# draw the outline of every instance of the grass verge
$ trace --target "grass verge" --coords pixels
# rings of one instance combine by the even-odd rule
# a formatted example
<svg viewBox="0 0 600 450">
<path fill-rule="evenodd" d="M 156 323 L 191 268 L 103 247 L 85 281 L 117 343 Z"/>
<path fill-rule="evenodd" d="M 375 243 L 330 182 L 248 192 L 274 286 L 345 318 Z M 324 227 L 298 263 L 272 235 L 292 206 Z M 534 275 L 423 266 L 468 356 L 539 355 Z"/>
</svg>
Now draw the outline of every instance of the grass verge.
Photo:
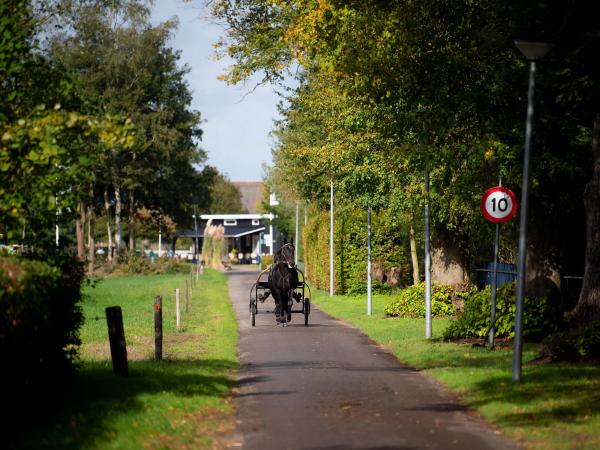
<svg viewBox="0 0 600 450">
<path fill-rule="evenodd" d="M 234 426 L 233 407 L 227 396 L 233 386 L 232 376 L 239 366 L 236 354 L 237 332 L 234 314 L 227 296 L 226 275 L 207 269 L 194 286 L 188 314 L 182 314 L 182 329 L 178 333 L 175 328 L 174 288 L 181 288 L 182 310 L 186 275 L 159 275 L 102 279 L 95 288 L 89 288 L 83 308 L 87 320 L 81 332 L 82 342 L 81 369 L 67 390 L 60 398 L 60 403 L 52 408 L 52 415 L 29 429 L 17 445 L 29 448 L 126 449 L 193 448 L 212 448 L 216 437 Z M 128 378 L 113 376 L 103 308 L 114 305 L 122 306 L 127 344 L 130 374 Z M 162 362 L 153 361 L 154 349 L 153 299 L 157 295 L 163 295 L 164 344 Z"/>
<path fill-rule="evenodd" d="M 465 404 L 470 407 L 526 448 L 539 449 L 600 449 L 600 366 L 585 364 L 539 364 L 535 362 L 537 346 L 533 344 L 525 344 L 523 359 L 523 382 L 514 385 L 511 380 L 512 348 L 500 348 L 493 351 L 468 344 L 441 342 L 440 337 L 449 321 L 445 319 L 434 319 L 432 327 L 434 340 L 428 341 L 424 338 L 424 319 L 385 318 L 383 310 L 392 297 L 388 295 L 374 295 L 373 300 L 373 316 L 366 316 L 366 296 L 337 296 L 330 298 L 326 292 L 315 292 L 312 301 L 329 314 L 354 325 L 375 341 L 383 345 L 396 355 L 399 360 L 425 372 L 459 394 Z"/>
</svg>

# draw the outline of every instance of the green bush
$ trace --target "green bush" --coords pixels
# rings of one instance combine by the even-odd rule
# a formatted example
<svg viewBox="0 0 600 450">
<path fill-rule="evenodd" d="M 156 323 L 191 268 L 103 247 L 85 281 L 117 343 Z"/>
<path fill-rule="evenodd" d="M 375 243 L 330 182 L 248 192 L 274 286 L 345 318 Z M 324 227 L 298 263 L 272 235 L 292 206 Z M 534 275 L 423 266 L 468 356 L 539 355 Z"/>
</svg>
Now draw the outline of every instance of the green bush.
<svg viewBox="0 0 600 450">
<path fill-rule="evenodd" d="M 542 356 L 548 356 L 555 360 L 578 361 L 600 361 L 600 322 L 596 321 L 580 327 L 576 326 L 566 331 L 560 331 L 553 334 L 543 341 L 541 349 Z"/>
<path fill-rule="evenodd" d="M 146 255 L 137 255 L 131 254 L 126 258 L 122 259 L 119 265 L 111 273 L 115 275 L 142 275 L 165 274 L 188 273 L 192 267 L 184 260 L 176 258 L 164 257 L 157 258 L 153 263 Z"/>
<path fill-rule="evenodd" d="M 261 270 L 267 269 L 266 268 L 270 265 L 272 265 L 273 261 L 273 256 L 271 255 L 266 255 L 262 257 L 261 258 L 260 266 Z"/>
<path fill-rule="evenodd" d="M 476 337 L 485 338 L 490 328 L 491 289 L 488 285 L 484 290 L 472 293 L 465 298 L 464 311 L 449 326 L 444 333 L 444 339 L 459 337 Z M 531 298 L 525 296 L 524 301 L 523 328 L 523 335 L 532 338 L 540 338 L 550 333 L 558 330 L 563 322 L 561 313 L 554 308 L 546 297 Z M 500 337 L 514 337 L 515 301 L 515 284 L 511 283 L 501 287 L 497 290 L 496 307 L 495 336 Z"/>
<path fill-rule="evenodd" d="M 385 315 L 399 317 L 425 318 L 425 282 L 400 290 L 396 298 L 384 308 Z M 432 316 L 441 317 L 451 316 L 455 314 L 456 309 L 455 302 L 463 298 L 468 293 L 472 291 L 472 287 L 456 289 L 451 286 L 439 284 L 432 284 L 431 298 Z"/>
<path fill-rule="evenodd" d="M 3 386 L 10 386 L 10 395 L 21 395 L 25 391 L 29 394 L 42 383 L 48 385 L 73 371 L 79 342 L 78 331 L 83 321 L 80 305 L 81 295 L 81 287 L 84 277 L 82 265 L 70 257 L 56 255 L 50 256 L 46 255 L 47 262 L 16 257 L 0 257 L 0 264 L 0 353 L 2 357 L 2 367 L 0 378 Z"/>
</svg>

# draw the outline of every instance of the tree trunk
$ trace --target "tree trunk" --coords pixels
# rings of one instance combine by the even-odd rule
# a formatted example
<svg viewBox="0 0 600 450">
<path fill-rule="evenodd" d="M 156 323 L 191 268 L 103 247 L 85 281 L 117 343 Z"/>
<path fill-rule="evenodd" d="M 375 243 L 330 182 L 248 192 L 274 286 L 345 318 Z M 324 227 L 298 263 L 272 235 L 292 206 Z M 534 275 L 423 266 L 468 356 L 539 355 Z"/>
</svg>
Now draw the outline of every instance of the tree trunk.
<svg viewBox="0 0 600 450">
<path fill-rule="evenodd" d="M 594 118 L 592 137 L 593 174 L 584 191 L 584 202 L 586 210 L 586 246 L 584 278 L 578 303 L 575 309 L 575 318 L 578 323 L 583 325 L 600 318 L 600 111 Z"/>
<path fill-rule="evenodd" d="M 134 190 L 130 188 L 129 193 L 129 219 L 128 223 L 129 243 L 129 248 L 130 252 L 135 252 L 136 245 L 135 230 L 135 217 L 136 207 L 135 201 Z"/>
<path fill-rule="evenodd" d="M 94 208 L 93 204 L 94 198 L 93 187 L 90 190 L 90 203 L 88 207 L 87 219 L 88 223 L 88 273 L 92 274 L 95 268 L 95 248 L 94 225 L 95 219 Z"/>
<path fill-rule="evenodd" d="M 465 262 L 463 252 L 459 244 L 460 238 L 450 231 L 443 229 L 437 231 L 432 240 L 431 247 L 431 281 L 443 284 L 454 285 L 463 284 L 468 281 L 468 271 Z"/>
<path fill-rule="evenodd" d="M 77 246 L 77 256 L 80 261 L 85 261 L 85 215 L 85 206 L 83 202 L 79 202 L 77 205 L 76 232 Z"/>
<path fill-rule="evenodd" d="M 122 238 L 122 233 L 121 214 L 122 210 L 121 193 L 119 186 L 115 186 L 115 253 L 114 258 L 117 263 L 119 257 Z"/>
<path fill-rule="evenodd" d="M 411 255 L 413 279 L 413 284 L 416 285 L 420 283 L 419 263 L 418 259 L 416 243 L 415 234 L 415 222 L 414 215 L 412 215 L 409 230 L 410 251 Z"/>
<path fill-rule="evenodd" d="M 107 222 L 107 243 L 108 247 L 107 252 L 107 258 L 110 263 L 113 259 L 113 251 L 112 232 L 110 219 L 111 217 L 110 204 L 108 194 L 108 186 L 105 186 L 104 191 L 104 205 L 106 214 Z"/>
</svg>

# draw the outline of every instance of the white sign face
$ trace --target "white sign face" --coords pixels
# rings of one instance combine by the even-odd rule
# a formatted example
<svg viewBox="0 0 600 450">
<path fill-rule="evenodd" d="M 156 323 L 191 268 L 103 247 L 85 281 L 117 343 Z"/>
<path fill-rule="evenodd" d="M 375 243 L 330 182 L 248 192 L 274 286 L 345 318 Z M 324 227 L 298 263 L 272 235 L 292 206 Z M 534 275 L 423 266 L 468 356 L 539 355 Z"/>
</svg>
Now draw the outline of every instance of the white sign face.
<svg viewBox="0 0 600 450">
<path fill-rule="evenodd" d="M 500 223 L 510 220 L 516 213 L 517 203 L 513 192 L 503 187 L 495 187 L 487 190 L 482 199 L 480 207 L 482 212 L 487 219 L 495 223 Z"/>
<path fill-rule="evenodd" d="M 513 207 L 512 200 L 505 192 L 496 191 L 489 196 L 486 200 L 485 205 L 486 210 L 489 215 L 497 219 L 501 219 L 509 215 Z"/>
</svg>

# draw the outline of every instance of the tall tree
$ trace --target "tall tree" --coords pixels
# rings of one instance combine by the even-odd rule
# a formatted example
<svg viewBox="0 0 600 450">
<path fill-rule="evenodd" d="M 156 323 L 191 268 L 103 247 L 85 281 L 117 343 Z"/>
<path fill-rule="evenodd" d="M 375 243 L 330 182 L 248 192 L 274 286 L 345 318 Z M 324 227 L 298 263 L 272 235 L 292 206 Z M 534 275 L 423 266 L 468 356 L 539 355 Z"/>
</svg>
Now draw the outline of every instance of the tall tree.
<svg viewBox="0 0 600 450">
<path fill-rule="evenodd" d="M 202 172 L 197 169 L 205 162 L 205 152 L 197 146 L 201 136 L 199 113 L 190 109 L 191 94 L 184 78 L 189 69 L 179 66 L 179 53 L 170 48 L 168 42 L 176 26 L 175 20 L 154 26 L 150 22 L 150 2 L 139 0 L 127 0 L 118 2 L 93 1 L 80 4 L 67 2 L 64 17 L 70 31 L 57 36 L 53 40 L 53 53 L 74 80 L 77 99 L 85 110 L 98 114 L 109 112 L 128 116 L 135 122 L 137 131 L 134 144 L 130 149 L 114 148 L 96 169 L 98 183 L 103 186 L 107 216 L 114 203 L 115 248 L 118 255 L 122 240 L 122 216 L 127 212 L 129 245 L 130 250 L 135 250 L 135 224 L 138 218 L 137 212 L 140 207 L 189 223 L 193 204 L 206 205 L 209 200 L 209 186 L 214 172 L 207 168 Z"/>
</svg>

